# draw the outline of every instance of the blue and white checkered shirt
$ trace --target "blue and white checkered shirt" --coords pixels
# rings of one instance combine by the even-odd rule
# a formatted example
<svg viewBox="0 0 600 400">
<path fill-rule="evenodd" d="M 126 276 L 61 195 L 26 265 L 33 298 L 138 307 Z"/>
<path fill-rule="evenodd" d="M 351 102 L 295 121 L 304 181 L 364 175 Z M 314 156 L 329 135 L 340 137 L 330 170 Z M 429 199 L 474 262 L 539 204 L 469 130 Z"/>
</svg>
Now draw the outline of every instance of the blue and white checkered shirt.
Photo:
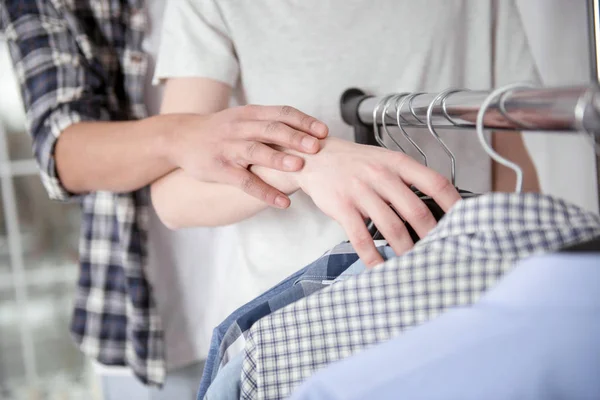
<svg viewBox="0 0 600 400">
<path fill-rule="evenodd" d="M 0 27 L 4 30 L 15 66 L 27 112 L 28 129 L 33 139 L 33 150 L 39 166 L 42 181 L 51 198 L 62 201 L 75 200 L 80 202 L 82 210 L 80 250 L 80 272 L 71 327 L 72 336 L 85 354 L 104 364 L 127 366 L 145 383 L 161 385 L 165 376 L 164 343 L 161 324 L 144 271 L 147 258 L 146 244 L 149 197 L 146 189 L 134 193 L 118 194 L 106 192 L 97 192 L 79 196 L 71 195 L 62 185 L 55 168 L 54 149 L 58 137 L 70 125 L 83 121 L 111 121 L 140 119 L 146 116 L 143 93 L 147 62 L 142 46 L 146 28 L 145 3 L 140 0 L 5 0 L 0 3 Z"/>
</svg>

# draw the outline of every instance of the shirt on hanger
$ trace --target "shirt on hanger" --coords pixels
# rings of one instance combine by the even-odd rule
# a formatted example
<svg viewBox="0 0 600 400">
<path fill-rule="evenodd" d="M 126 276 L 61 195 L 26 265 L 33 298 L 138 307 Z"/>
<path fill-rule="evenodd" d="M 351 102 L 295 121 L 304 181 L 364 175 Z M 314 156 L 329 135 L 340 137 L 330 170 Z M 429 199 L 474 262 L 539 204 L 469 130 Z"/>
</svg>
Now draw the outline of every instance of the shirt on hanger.
<svg viewBox="0 0 600 400">
<path fill-rule="evenodd" d="M 241 390 L 240 391 L 241 380 L 241 374 L 244 357 L 244 353 L 240 352 L 227 363 L 219 372 L 219 373 L 206 392 L 202 399 L 199 392 L 197 400 L 240 400 Z"/>
<path fill-rule="evenodd" d="M 365 347 L 387 340 L 397 333 L 425 322 L 453 306 L 471 304 L 518 260 L 536 253 L 552 252 L 570 243 L 581 241 L 600 234 L 600 216 L 585 211 L 575 206 L 545 195 L 527 194 L 492 193 L 459 202 L 439 223 L 436 227 L 409 252 L 400 257 L 387 261 L 384 265 L 332 286 L 282 309 L 258 321 L 246 335 L 246 354 L 243 364 L 241 391 L 243 399 L 280 399 L 289 396 L 297 385 L 309 377 L 315 370 L 335 361 L 348 357 Z"/>
<path fill-rule="evenodd" d="M 238 347 L 233 344 L 240 340 L 245 341 L 243 336 L 251 327 L 253 323 L 277 310 L 320 290 L 329 285 L 344 281 L 367 270 L 365 264 L 360 260 L 356 261 L 347 268 L 347 261 L 358 258 L 349 242 L 337 246 L 320 259 L 306 268 L 306 272 L 301 277 L 297 279 L 292 287 L 253 309 L 250 310 L 229 328 L 222 343 L 221 348 L 225 353 L 217 369 L 213 369 L 213 375 L 217 374 L 206 391 L 202 386 L 198 394 L 198 400 L 202 400 L 203 395 L 205 400 L 216 399 L 239 399 L 243 356 L 243 352 L 234 353 L 228 350 Z M 393 250 L 389 245 L 384 245 L 385 241 L 379 241 L 381 245 L 376 242 L 377 249 L 385 261 L 396 256 Z"/>
<path fill-rule="evenodd" d="M 206 364 L 198 395 L 199 400 L 203 398 L 209 386 L 217 376 L 220 370 L 226 365 L 230 358 L 234 357 L 244 345 L 244 335 L 252 326 L 255 322 L 273 312 L 307 296 L 329 285 L 350 266 L 359 263 L 354 269 L 355 273 L 359 273 L 365 270 L 364 263 L 361 269 L 358 256 L 349 242 L 344 242 L 327 251 L 323 256 L 262 295 L 237 310 L 213 331 L 213 345 Z M 388 248 L 385 241 L 376 241 L 377 250 L 384 256 L 393 255 Z"/>
<path fill-rule="evenodd" d="M 293 396 L 292 400 L 395 400 L 401 398 L 431 400 L 453 399 L 470 400 L 490 399 L 499 400 L 600 399 L 600 295 L 600 252 L 593 254 L 556 254 L 531 258 L 520 263 L 472 308 L 454 310 L 414 330 L 325 369 L 308 380 Z"/>
</svg>

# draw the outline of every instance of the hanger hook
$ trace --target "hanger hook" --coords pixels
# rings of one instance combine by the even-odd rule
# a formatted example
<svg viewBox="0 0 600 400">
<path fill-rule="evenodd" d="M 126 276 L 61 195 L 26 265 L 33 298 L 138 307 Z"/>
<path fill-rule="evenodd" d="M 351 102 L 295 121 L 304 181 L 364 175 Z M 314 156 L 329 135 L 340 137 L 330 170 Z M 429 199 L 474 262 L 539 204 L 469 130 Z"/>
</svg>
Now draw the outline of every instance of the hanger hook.
<svg viewBox="0 0 600 400">
<path fill-rule="evenodd" d="M 401 95 L 394 95 L 389 97 L 385 104 L 382 114 L 382 124 L 384 131 L 387 135 L 402 152 L 406 154 L 406 152 L 403 148 L 398 141 L 395 140 L 389 131 L 387 124 L 385 120 L 387 115 L 387 112 L 390 106 L 393 102 L 393 101 Z"/>
<path fill-rule="evenodd" d="M 456 92 L 462 91 L 462 89 L 451 88 L 443 91 L 438 94 L 431 102 L 428 107 L 427 112 L 427 118 L 426 123 L 429 131 L 443 148 L 446 153 L 450 159 L 451 163 L 451 180 L 453 185 L 456 186 L 456 158 L 452 152 L 443 141 L 439 135 L 435 130 L 432 123 L 433 109 L 437 102 L 446 97 L 450 94 Z"/>
<path fill-rule="evenodd" d="M 484 117 L 486 112 L 496 98 L 506 92 L 515 89 L 536 87 L 534 85 L 523 83 L 513 83 L 497 89 L 491 92 L 481 105 L 477 115 L 476 124 L 476 129 L 479 141 L 486 153 L 495 161 L 504 166 L 513 170 L 516 175 L 516 184 L 515 193 L 522 193 L 523 179 L 523 172 L 519 165 L 504 158 L 493 149 L 487 142 L 484 133 Z M 499 107 L 502 113 L 503 107 Z"/>
<path fill-rule="evenodd" d="M 423 158 L 425 166 L 428 166 L 428 162 L 426 154 L 408 134 L 402 125 L 400 119 L 404 120 L 404 122 L 409 123 L 401 115 L 401 111 L 403 106 L 406 102 L 409 97 L 410 97 L 410 93 L 403 93 L 398 96 L 396 106 L 396 117 L 397 125 L 403 135 L 416 150 L 420 153 Z"/>
<path fill-rule="evenodd" d="M 408 101 L 408 106 L 411 113 L 416 120 L 421 124 L 425 125 L 425 121 L 424 123 L 417 115 L 413 107 L 413 100 L 420 95 L 427 94 L 424 92 L 416 92 L 410 96 L 410 98 Z"/>
<path fill-rule="evenodd" d="M 373 111 L 373 126 L 374 136 L 378 144 L 384 148 L 388 148 L 383 141 L 379 128 L 377 120 L 377 116 L 380 108 L 385 104 L 387 104 L 388 100 L 394 96 L 392 95 L 388 95 L 380 99 Z"/>
</svg>

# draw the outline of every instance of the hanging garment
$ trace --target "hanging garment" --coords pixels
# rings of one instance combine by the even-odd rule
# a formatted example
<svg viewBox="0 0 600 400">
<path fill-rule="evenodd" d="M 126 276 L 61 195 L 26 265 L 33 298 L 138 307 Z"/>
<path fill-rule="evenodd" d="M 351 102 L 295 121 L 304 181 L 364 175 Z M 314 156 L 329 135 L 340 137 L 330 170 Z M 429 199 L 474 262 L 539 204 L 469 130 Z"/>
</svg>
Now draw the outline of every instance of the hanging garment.
<svg viewBox="0 0 600 400">
<path fill-rule="evenodd" d="M 204 396 L 204 400 L 239 400 L 241 395 L 240 384 L 241 386 L 241 374 L 244 357 L 244 352 L 240 352 L 232 358 L 223 368 L 219 370 L 218 374 L 215 379 L 208 388 Z M 197 400 L 201 400 L 199 392 Z"/>
<path fill-rule="evenodd" d="M 570 243 L 581 241 L 600 234 L 600 217 L 557 199 L 539 194 L 522 194 L 493 193 L 459 202 L 440 222 L 437 226 L 408 253 L 342 283 L 334 285 L 284 308 L 257 322 L 247 334 L 242 376 L 241 393 L 243 399 L 280 399 L 289 396 L 297 385 L 311 376 L 314 371 L 330 363 L 347 357 L 370 345 L 382 342 L 406 329 L 422 323 L 438 315 L 450 307 L 471 304 L 518 260 L 536 253 L 553 252 Z"/>
<path fill-rule="evenodd" d="M 248 331 L 255 322 L 273 312 L 328 286 L 351 265 L 356 264 L 353 268 L 354 273 L 358 274 L 367 268 L 359 261 L 358 256 L 350 243 L 344 242 L 334 247 L 317 260 L 285 280 L 269 291 L 238 309 L 214 330 L 211 342 L 211 347 L 198 393 L 198 399 L 203 399 L 208 388 L 228 361 L 243 349 L 244 341 L 244 333 Z M 377 241 L 376 246 L 383 258 L 394 256 L 393 250 L 384 241 Z"/>
<path fill-rule="evenodd" d="M 453 399 L 470 400 L 490 399 L 497 400 L 600 399 L 600 309 L 600 252 L 595 254 L 557 254 L 534 257 L 520 263 L 473 307 L 453 310 L 444 315 L 390 341 L 328 367 L 311 378 L 293 395 L 292 400 L 395 400 L 401 398 L 431 400 Z"/>
<path fill-rule="evenodd" d="M 271 313 L 313 293 L 320 290 L 328 285 L 344 281 L 367 270 L 365 265 L 360 259 L 347 268 L 336 278 L 332 280 L 344 267 L 343 258 L 331 258 L 331 255 L 326 255 L 315 263 L 310 270 L 297 280 L 297 284 L 279 295 L 268 301 L 268 307 L 259 306 L 255 309 L 251 310 L 236 323 L 230 327 L 222 343 L 222 347 L 226 355 L 230 353 L 229 351 L 237 340 L 243 340 L 243 335 L 251 328 L 251 324 Z M 243 352 L 238 352 L 227 362 L 228 357 L 223 357 L 220 364 L 215 378 L 206 392 L 203 400 L 219 400 L 240 399 L 240 392 Z M 396 256 L 392 248 L 387 245 L 376 247 L 382 256 L 386 260 Z M 345 249 L 352 250 L 348 243 L 336 247 L 336 251 L 343 255 Z M 323 271 L 325 260 L 329 263 L 326 276 Z M 201 390 L 197 399 L 200 400 Z"/>
</svg>

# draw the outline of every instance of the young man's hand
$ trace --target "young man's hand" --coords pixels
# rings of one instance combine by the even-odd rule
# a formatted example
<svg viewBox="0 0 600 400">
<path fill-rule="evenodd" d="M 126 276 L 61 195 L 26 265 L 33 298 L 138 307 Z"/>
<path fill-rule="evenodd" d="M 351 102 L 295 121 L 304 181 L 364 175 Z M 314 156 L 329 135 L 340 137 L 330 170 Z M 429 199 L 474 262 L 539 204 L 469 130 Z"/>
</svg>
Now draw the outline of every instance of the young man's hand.
<svg viewBox="0 0 600 400">
<path fill-rule="evenodd" d="M 228 109 L 212 114 L 202 116 L 191 114 L 163 115 L 156 118 L 168 119 L 176 122 L 167 142 L 169 158 L 176 165 L 199 181 L 222 183 L 238 187 L 250 195 L 279 208 L 287 208 L 291 202 L 285 194 L 266 183 L 248 169 L 252 164 L 286 172 L 294 172 L 303 168 L 303 159 L 298 156 L 284 153 L 270 145 L 309 154 L 319 152 L 319 140 L 324 138 L 328 135 L 327 125 L 289 106 L 257 106 L 253 105 Z"/>
</svg>

